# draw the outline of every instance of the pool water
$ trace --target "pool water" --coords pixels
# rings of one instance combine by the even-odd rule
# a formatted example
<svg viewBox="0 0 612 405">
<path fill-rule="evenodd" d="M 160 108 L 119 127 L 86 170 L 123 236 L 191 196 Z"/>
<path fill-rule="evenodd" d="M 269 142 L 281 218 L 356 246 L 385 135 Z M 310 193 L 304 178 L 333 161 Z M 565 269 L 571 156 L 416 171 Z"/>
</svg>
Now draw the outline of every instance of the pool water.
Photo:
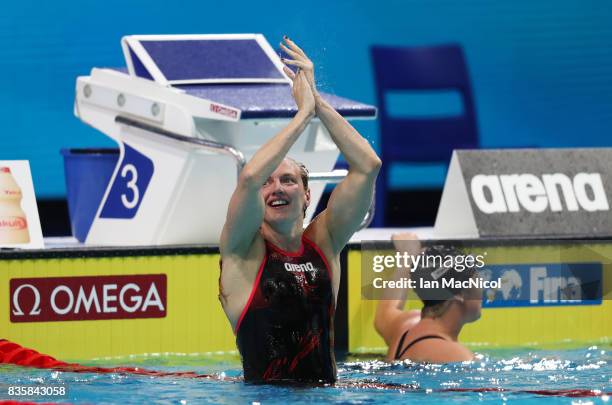
<svg viewBox="0 0 612 405">
<path fill-rule="evenodd" d="M 64 385 L 68 387 L 68 396 L 63 398 L 52 397 L 33 399 L 47 402 L 144 404 L 163 403 L 190 404 L 210 403 L 219 404 L 298 404 L 302 403 L 381 404 L 393 404 L 401 402 L 441 404 L 446 403 L 515 403 L 612 404 L 607 394 L 612 390 L 612 377 L 610 363 L 610 344 L 570 350 L 481 350 L 473 362 L 442 365 L 427 365 L 404 362 L 390 364 L 379 361 L 372 355 L 352 355 L 338 362 L 338 387 L 301 387 L 248 385 L 233 378 L 242 376 L 239 360 L 235 355 L 180 356 L 174 355 L 155 355 L 85 362 L 89 365 L 106 366 L 127 365 L 162 371 L 193 371 L 203 374 L 214 374 L 218 379 L 172 377 L 155 377 L 114 373 L 106 374 L 76 373 L 31 369 L 12 366 L 0 366 L 0 399 L 7 399 L 7 387 L 19 385 Z M 566 390 L 570 389 L 600 390 L 599 395 L 587 397 L 544 396 L 525 392 L 535 390 Z M 501 388 L 505 391 L 471 392 L 451 391 L 458 388 Z"/>
</svg>

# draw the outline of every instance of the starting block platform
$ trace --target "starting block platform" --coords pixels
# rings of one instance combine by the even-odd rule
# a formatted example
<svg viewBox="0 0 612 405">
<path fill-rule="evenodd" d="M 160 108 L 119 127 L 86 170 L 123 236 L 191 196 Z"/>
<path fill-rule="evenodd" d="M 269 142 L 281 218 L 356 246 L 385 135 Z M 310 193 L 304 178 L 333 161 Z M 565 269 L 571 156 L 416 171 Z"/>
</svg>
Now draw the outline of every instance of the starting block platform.
<svg viewBox="0 0 612 405">
<path fill-rule="evenodd" d="M 106 245 L 155 245 L 201 243 L 217 243 L 225 217 L 227 206 L 241 168 L 263 143 L 284 127 L 298 110 L 291 96 L 291 81 L 283 72 L 280 58 L 261 34 L 210 35 L 128 36 L 121 40 L 127 68 L 113 69 L 94 68 L 89 76 L 78 77 L 76 87 L 75 116 L 118 142 L 119 158 L 109 182 L 105 185 L 102 200 L 89 203 L 95 205 L 93 218 L 81 222 L 85 228 L 77 231 L 85 244 Z M 311 218 L 340 152 L 321 122 L 314 118 L 288 154 L 307 166 L 312 173 L 311 206 L 307 213 L 307 221 Z M 375 107 L 323 92 L 323 96 L 346 119 L 375 119 Z"/>
</svg>

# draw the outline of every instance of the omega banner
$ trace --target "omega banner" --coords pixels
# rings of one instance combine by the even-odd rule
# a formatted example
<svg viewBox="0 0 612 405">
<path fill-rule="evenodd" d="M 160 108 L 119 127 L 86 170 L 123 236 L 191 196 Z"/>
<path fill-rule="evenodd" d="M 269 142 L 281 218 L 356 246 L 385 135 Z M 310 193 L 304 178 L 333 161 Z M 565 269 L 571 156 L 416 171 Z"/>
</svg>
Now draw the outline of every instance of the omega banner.
<svg viewBox="0 0 612 405">
<path fill-rule="evenodd" d="M 27 278 L 10 279 L 10 322 L 38 322 L 115 319 L 150 318 L 162 318 L 166 316 L 167 296 L 166 274 L 153 274 L 151 275 L 136 275 L 81 277 Z"/>
<path fill-rule="evenodd" d="M 612 200 L 612 148 L 585 149 L 454 150 L 436 220 L 435 229 L 437 237 L 478 237 L 531 236 L 612 237 L 612 214 L 610 207 Z"/>
</svg>

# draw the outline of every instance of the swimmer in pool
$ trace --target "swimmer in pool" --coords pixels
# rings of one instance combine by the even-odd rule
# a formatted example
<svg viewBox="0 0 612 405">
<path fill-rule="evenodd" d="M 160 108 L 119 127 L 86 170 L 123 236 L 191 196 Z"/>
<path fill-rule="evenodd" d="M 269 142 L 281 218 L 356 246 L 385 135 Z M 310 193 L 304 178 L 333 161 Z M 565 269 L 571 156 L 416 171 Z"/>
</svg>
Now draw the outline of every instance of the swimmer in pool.
<svg viewBox="0 0 612 405">
<path fill-rule="evenodd" d="M 236 335 L 237 346 L 242 356 L 245 382 L 334 382 L 336 378 L 333 336 L 333 322 L 340 275 L 339 254 L 362 221 L 369 207 L 381 161 L 365 139 L 319 95 L 315 85 L 313 64 L 306 55 L 293 41 L 285 37 L 281 46 L 289 57 L 284 63 L 298 68 L 295 73 L 285 65 L 285 72 L 293 81 L 292 94 L 299 111 L 286 126 L 259 149 L 241 172 L 237 186 L 231 198 L 220 242 L 221 263 L 220 298 L 225 313 Z M 287 157 L 287 153 L 315 115 L 320 119 L 349 164 L 348 176 L 333 190 L 326 208 L 304 230 L 304 214 L 310 202 L 307 170 L 303 165 Z"/>
<path fill-rule="evenodd" d="M 473 353 L 457 341 L 463 325 L 478 320 L 481 312 L 482 291 L 478 289 L 463 289 L 445 288 L 434 289 L 418 288 L 422 281 L 442 280 L 453 278 L 460 281 L 467 280 L 475 275 L 475 268 L 467 268 L 460 272 L 452 268 L 420 267 L 410 274 L 416 285 L 415 291 L 423 303 L 419 321 L 416 311 L 403 311 L 406 295 L 400 300 L 381 300 L 378 305 L 375 320 L 375 328 L 388 345 L 387 361 L 391 361 L 408 359 L 417 362 L 440 363 L 468 361 L 473 359 Z M 394 247 L 400 252 L 405 251 L 411 254 L 419 254 L 422 250 L 415 234 L 405 233 L 392 236 Z M 455 256 L 463 254 L 456 249 L 438 245 L 429 247 L 423 253 L 428 256 Z"/>
</svg>

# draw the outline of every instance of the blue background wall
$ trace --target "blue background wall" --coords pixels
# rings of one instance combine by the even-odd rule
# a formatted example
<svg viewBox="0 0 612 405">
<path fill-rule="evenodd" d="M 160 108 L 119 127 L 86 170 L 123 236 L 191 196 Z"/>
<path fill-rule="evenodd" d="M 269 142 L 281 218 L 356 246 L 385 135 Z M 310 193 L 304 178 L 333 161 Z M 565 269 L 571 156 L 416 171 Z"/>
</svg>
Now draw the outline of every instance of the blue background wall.
<svg viewBox="0 0 612 405">
<path fill-rule="evenodd" d="M 520 145 L 557 146 L 609 146 L 612 124 L 612 6 L 609 1 L 453 0 L 355 1 L 261 2 L 242 0 L 227 2 L 191 1 L 58 1 L 52 2 L 5 2 L 0 18 L 0 113 L 2 149 L 0 159 L 27 159 L 31 161 L 38 198 L 64 196 L 63 164 L 58 150 L 63 147 L 112 146 L 106 137 L 80 122 L 72 113 L 76 76 L 87 74 L 93 66 L 123 66 L 123 60 L 119 43 L 121 36 L 129 34 L 211 33 L 262 32 L 274 46 L 285 33 L 300 43 L 317 65 L 318 82 L 324 90 L 374 104 L 374 86 L 368 48 L 372 44 L 417 45 L 458 42 L 465 48 L 475 94 L 480 134 L 485 147 Z M 398 186 L 409 184 L 441 185 L 443 170 L 433 169 L 395 173 L 393 183 Z M 358 129 L 373 142 L 378 138 L 376 122 L 359 122 Z"/>
</svg>

